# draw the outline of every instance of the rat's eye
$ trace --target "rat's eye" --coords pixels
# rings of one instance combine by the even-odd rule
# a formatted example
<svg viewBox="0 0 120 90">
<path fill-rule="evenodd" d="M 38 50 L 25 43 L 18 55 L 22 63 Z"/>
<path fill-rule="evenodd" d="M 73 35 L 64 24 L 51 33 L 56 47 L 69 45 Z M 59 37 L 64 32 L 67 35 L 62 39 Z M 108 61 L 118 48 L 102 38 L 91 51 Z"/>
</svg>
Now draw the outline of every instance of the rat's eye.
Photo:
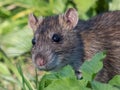
<svg viewBox="0 0 120 90">
<path fill-rule="evenodd" d="M 36 43 L 36 39 L 34 37 L 32 40 L 32 44 L 35 45 Z"/>
<path fill-rule="evenodd" d="M 60 42 L 61 40 L 61 36 L 58 34 L 53 34 L 52 39 L 54 42 Z"/>
</svg>

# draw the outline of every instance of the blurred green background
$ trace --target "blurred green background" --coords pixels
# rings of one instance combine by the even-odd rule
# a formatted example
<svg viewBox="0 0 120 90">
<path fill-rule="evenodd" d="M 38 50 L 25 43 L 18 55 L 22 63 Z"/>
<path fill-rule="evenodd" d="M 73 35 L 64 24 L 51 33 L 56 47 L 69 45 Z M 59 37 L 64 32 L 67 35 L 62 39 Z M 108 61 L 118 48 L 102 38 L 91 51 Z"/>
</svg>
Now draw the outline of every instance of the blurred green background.
<svg viewBox="0 0 120 90">
<path fill-rule="evenodd" d="M 98 14 L 108 11 L 119 10 L 120 8 L 120 0 L 0 0 L 0 90 L 21 90 L 22 85 L 21 84 L 21 78 L 18 72 L 16 67 L 17 63 L 21 64 L 24 72 L 25 74 L 29 79 L 29 80 L 34 81 L 34 75 L 35 71 L 31 61 L 31 57 L 30 52 L 32 46 L 31 41 L 33 35 L 32 30 L 28 27 L 27 23 L 28 19 L 28 14 L 32 12 L 37 16 L 47 16 L 61 13 L 65 12 L 66 9 L 72 7 L 76 8 L 78 11 L 80 20 L 81 19 L 86 20 Z"/>
</svg>

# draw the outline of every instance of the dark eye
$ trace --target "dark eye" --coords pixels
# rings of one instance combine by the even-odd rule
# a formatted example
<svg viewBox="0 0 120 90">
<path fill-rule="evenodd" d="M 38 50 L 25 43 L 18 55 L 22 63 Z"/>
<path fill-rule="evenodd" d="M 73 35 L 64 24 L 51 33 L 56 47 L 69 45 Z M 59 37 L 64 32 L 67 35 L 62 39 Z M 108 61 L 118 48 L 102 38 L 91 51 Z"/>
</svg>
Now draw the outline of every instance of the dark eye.
<svg viewBox="0 0 120 90">
<path fill-rule="evenodd" d="M 32 44 L 35 45 L 36 43 L 36 39 L 34 37 L 32 40 Z"/>
<path fill-rule="evenodd" d="M 60 42 L 61 40 L 61 36 L 58 34 L 53 34 L 52 39 L 54 42 Z"/>
</svg>

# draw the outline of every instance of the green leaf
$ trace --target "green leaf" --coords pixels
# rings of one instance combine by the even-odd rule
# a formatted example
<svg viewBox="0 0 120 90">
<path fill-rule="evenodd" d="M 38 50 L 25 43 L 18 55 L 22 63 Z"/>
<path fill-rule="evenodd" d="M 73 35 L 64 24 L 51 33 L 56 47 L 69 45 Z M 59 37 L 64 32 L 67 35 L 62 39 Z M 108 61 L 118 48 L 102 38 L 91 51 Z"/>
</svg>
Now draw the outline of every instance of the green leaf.
<svg viewBox="0 0 120 90">
<path fill-rule="evenodd" d="M 111 11 L 116 10 L 120 10 L 120 0 L 111 0 L 113 1 L 109 2 L 109 10 L 113 10 Z"/>
<path fill-rule="evenodd" d="M 12 76 L 8 75 L 0 75 L 1 78 L 12 83 L 15 83 L 19 85 L 20 87 L 21 85 L 21 83 L 16 79 Z"/>
<path fill-rule="evenodd" d="M 62 78 L 57 80 L 56 80 L 52 82 L 49 86 L 43 89 L 44 90 L 91 90 L 89 88 L 83 87 L 78 83 L 78 80 L 76 80 L 69 78 Z"/>
<path fill-rule="evenodd" d="M 8 65 L 3 64 L 5 63 L 0 63 L 0 73 L 4 75 L 10 75 L 10 72 L 7 66 Z"/>
<path fill-rule="evenodd" d="M 44 75 L 42 78 L 40 83 L 39 84 L 39 89 L 41 89 L 41 90 L 46 87 L 50 84 L 52 83 L 50 82 L 54 82 L 52 81 L 63 78 L 71 78 L 76 79 L 76 77 L 72 68 L 73 67 L 67 66 L 63 68 L 58 72 L 53 72 L 49 74 Z"/>
<path fill-rule="evenodd" d="M 87 14 L 86 14 L 89 9 L 95 4 L 97 0 L 87 0 L 87 4 L 85 0 L 74 0 L 75 3 L 79 12 L 80 17 L 84 19 L 88 19 L 88 18 Z"/>
<path fill-rule="evenodd" d="M 65 78 L 69 77 L 67 78 L 72 78 L 76 79 L 75 73 L 74 72 L 71 66 L 68 65 L 66 66 L 60 70 L 58 71 L 60 72 L 55 72 L 55 74 L 63 78 L 65 77 Z"/>
<path fill-rule="evenodd" d="M 77 80 L 73 70 L 70 66 L 67 66 L 63 68 L 63 69 L 58 72 L 53 72 L 49 74 L 44 75 L 39 84 L 39 90 L 62 90 L 60 89 L 65 90 L 89 90 L 91 89 L 84 87 L 87 85 L 87 81 L 85 80 Z"/>
<path fill-rule="evenodd" d="M 112 86 L 108 84 L 101 83 L 96 81 L 92 81 L 94 82 L 91 82 L 93 90 L 119 90 L 119 89 Z"/>
<path fill-rule="evenodd" d="M 22 78 L 23 88 L 25 90 L 26 90 L 25 83 L 26 85 L 29 89 L 30 90 L 35 90 L 33 86 L 32 86 L 30 82 L 27 78 L 27 77 L 24 76 L 23 73 L 22 69 L 20 65 L 17 66 L 18 71 Z"/>
<path fill-rule="evenodd" d="M 2 45 L 1 45 L 3 50 L 4 50 L 8 57 L 9 55 L 9 57 L 18 56 L 24 54 L 26 52 L 30 51 L 32 44 L 31 45 L 32 34 L 32 30 L 29 30 L 25 28 L 23 30 L 15 31 L 13 31 L 4 36 L 3 36 L 1 41 Z"/>
<path fill-rule="evenodd" d="M 118 86 L 120 87 L 120 75 L 117 75 L 113 77 L 114 78 L 110 80 L 109 83 L 109 84 L 113 85 Z"/>
<path fill-rule="evenodd" d="M 59 78 L 55 77 L 57 76 L 53 74 L 47 74 L 45 75 L 44 75 L 39 83 L 39 90 L 42 90 L 50 84 L 55 80 Z"/>
<path fill-rule="evenodd" d="M 95 78 L 92 76 L 94 75 L 99 71 L 102 69 L 103 65 L 102 61 L 106 56 L 105 52 L 101 52 L 99 53 L 98 53 L 94 56 L 93 57 L 91 60 L 87 61 L 85 61 L 81 67 L 82 72 L 83 76 L 83 78 L 89 81 L 90 81 Z"/>
</svg>

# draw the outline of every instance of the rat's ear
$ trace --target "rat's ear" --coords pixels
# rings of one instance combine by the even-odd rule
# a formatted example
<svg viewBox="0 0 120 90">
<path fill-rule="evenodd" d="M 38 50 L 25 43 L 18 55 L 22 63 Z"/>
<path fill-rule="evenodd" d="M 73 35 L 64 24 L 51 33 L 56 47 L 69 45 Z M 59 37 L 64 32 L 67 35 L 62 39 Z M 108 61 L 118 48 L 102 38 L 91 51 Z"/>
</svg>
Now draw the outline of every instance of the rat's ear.
<svg viewBox="0 0 120 90">
<path fill-rule="evenodd" d="M 42 17 L 38 19 L 33 13 L 29 14 L 28 20 L 29 18 L 28 23 L 28 25 L 33 29 L 34 33 L 35 31 L 39 26 L 42 22 L 43 21 Z"/>
<path fill-rule="evenodd" d="M 71 8 L 70 8 L 65 12 L 64 17 L 64 18 L 67 24 L 71 26 L 70 27 L 74 28 L 77 24 L 78 22 L 79 17 L 78 19 L 78 14 L 76 10 L 77 9 Z"/>
</svg>

